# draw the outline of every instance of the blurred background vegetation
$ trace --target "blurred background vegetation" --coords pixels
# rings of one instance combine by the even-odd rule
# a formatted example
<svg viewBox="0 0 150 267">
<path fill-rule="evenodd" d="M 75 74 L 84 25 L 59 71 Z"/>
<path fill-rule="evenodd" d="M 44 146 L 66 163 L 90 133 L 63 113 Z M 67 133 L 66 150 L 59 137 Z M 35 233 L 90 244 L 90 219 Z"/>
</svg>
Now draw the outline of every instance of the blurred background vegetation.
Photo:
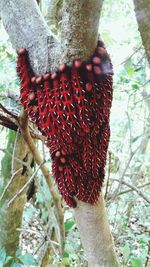
<svg viewBox="0 0 150 267">
<path fill-rule="evenodd" d="M 149 259 L 150 246 L 149 231 L 150 223 L 149 219 L 150 211 L 149 205 L 150 173 L 150 98 L 149 83 L 150 71 L 136 21 L 133 4 L 131 0 L 120 0 L 116 1 L 110 0 L 105 0 L 103 6 L 99 30 L 102 37 L 111 56 L 114 68 L 114 98 L 111 113 L 111 137 L 107 161 L 105 183 L 103 189 L 105 196 L 108 214 L 112 232 L 114 237 L 118 255 L 122 266 L 137 267 L 146 267 L 150 266 Z M 20 246 L 16 251 L 16 256 L 12 258 L 6 255 L 5 248 L 0 248 L 0 266 L 3 266 L 10 261 L 13 267 L 37 265 L 36 263 L 42 248 L 47 240 L 45 240 L 45 233 L 48 220 L 55 224 L 54 218 L 49 213 L 49 203 L 51 203 L 51 196 L 41 173 L 39 171 L 36 181 L 38 189 L 33 198 L 28 201 L 23 212 L 23 220 L 21 229 Z M 10 43 L 1 21 L 0 22 L 0 103 L 17 114 L 21 108 L 12 98 L 5 97 L 7 92 L 12 92 L 16 95 L 19 95 L 19 81 L 16 75 L 16 54 Z M 65 205 L 64 212 L 64 216 L 66 239 L 65 251 L 61 263 L 58 251 L 58 244 L 52 243 L 52 252 L 49 260 L 52 266 L 86 266 L 78 232 L 72 215 L 73 213 L 72 209 Z M 2 194 L 4 187 L 4 178 L 9 171 L 10 155 L 7 151 L 9 146 L 10 154 L 12 152 L 15 132 L 1 125 L 0 128 L 1 135 L 0 150 L 0 193 Z M 47 1 L 42 1 L 41 8 L 46 17 L 47 11 Z M 49 170 L 50 168 L 50 161 L 47 149 L 45 147 L 45 153 Z M 38 146 L 42 154 L 42 146 L 40 141 L 38 141 Z M 58 0 L 56 4 L 61 4 Z"/>
</svg>

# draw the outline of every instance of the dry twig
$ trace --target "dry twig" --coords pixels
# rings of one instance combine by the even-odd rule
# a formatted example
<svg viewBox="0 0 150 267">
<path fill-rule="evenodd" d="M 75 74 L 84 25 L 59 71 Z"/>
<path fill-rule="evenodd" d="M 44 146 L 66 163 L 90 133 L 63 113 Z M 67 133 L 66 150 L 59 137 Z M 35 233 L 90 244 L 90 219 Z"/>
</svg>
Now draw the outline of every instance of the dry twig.
<svg viewBox="0 0 150 267">
<path fill-rule="evenodd" d="M 134 185 L 130 184 L 127 182 L 123 180 L 122 179 L 121 183 L 125 185 L 130 188 L 132 188 L 130 189 L 134 191 L 138 193 L 137 194 L 143 198 L 143 199 L 149 203 L 150 203 L 150 199 L 146 196 L 136 187 Z M 112 178 L 109 180 L 115 181 L 119 183 L 120 183 L 120 181 L 119 179 Z"/>
<path fill-rule="evenodd" d="M 2 200 L 5 194 L 12 182 L 15 177 L 19 172 L 23 170 L 23 168 L 18 169 L 16 172 L 14 172 L 6 186 L 3 191 L 0 198 L 0 202 Z"/>
<path fill-rule="evenodd" d="M 123 194 L 128 193 L 133 191 L 133 189 L 130 189 L 122 191 L 118 194 L 118 196 Z M 150 182 L 146 182 L 148 183 L 145 183 L 139 186 L 136 187 L 139 189 L 150 185 Z"/>
<path fill-rule="evenodd" d="M 51 194 L 56 210 L 56 217 L 58 222 L 60 234 L 60 236 L 61 252 L 63 252 L 64 247 L 65 239 L 64 222 L 63 224 L 64 218 L 61 205 L 61 200 L 54 188 L 54 186 L 52 182 L 52 178 L 50 175 L 49 171 L 45 165 L 46 164 L 42 164 L 40 167 L 43 174 L 45 178 Z M 36 163 L 37 163 L 39 166 L 42 161 L 40 154 L 33 141 L 29 131 L 28 122 L 28 117 L 27 113 L 23 110 L 22 110 L 20 115 L 19 122 L 21 132 L 23 137 L 32 153 Z"/>
<path fill-rule="evenodd" d="M 20 190 L 8 201 L 7 205 L 8 207 L 21 195 L 31 182 L 41 167 L 43 163 L 44 165 L 44 162 L 42 161 L 35 172 L 33 174 L 30 178 Z"/>
</svg>

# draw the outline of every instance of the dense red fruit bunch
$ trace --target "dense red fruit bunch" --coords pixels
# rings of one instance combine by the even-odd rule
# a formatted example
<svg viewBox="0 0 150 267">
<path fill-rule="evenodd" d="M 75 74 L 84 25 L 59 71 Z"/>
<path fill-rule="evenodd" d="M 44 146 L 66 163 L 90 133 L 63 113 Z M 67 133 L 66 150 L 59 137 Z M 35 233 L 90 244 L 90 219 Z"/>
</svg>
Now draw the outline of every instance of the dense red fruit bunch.
<svg viewBox="0 0 150 267">
<path fill-rule="evenodd" d="M 109 120 L 110 111 L 112 100 L 112 66 L 108 55 L 102 42 L 98 40 L 98 44 L 93 55 L 88 61 L 84 62 L 80 60 L 75 60 L 71 67 L 61 63 L 55 73 L 47 73 L 39 77 L 35 77 L 28 60 L 28 55 L 25 49 L 19 49 L 18 54 L 17 70 L 20 78 L 21 87 L 20 96 L 23 107 L 27 110 L 29 115 L 42 134 L 47 137 L 47 145 L 49 148 L 52 160 L 52 170 L 59 190 L 70 207 L 75 207 L 76 203 L 73 196 L 75 196 L 80 200 L 93 204 L 97 202 L 101 189 L 102 183 L 104 179 L 104 170 L 109 139 L 110 135 Z"/>
</svg>

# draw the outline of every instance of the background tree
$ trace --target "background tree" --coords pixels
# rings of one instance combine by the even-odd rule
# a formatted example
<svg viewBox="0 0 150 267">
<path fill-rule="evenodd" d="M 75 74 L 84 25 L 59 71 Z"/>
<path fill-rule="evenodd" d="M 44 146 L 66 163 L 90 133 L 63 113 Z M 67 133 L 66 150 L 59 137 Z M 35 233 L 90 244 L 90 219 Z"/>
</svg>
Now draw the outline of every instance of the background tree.
<svg viewBox="0 0 150 267">
<path fill-rule="evenodd" d="M 147 59 L 150 66 L 150 47 L 149 43 L 150 35 L 150 29 L 149 25 L 150 19 L 150 2 L 147 0 L 134 0 L 135 11 L 138 25 L 140 34 L 141 34 L 142 42 L 145 49 Z"/>
<path fill-rule="evenodd" d="M 19 245 L 19 232 L 15 230 L 21 227 L 23 210 L 26 202 L 26 191 L 20 196 L 17 199 L 12 205 L 8 206 L 8 200 L 12 198 L 23 186 L 27 181 L 32 170 L 31 166 L 33 159 L 33 157 L 29 149 L 21 135 L 16 133 L 12 131 L 9 131 L 8 136 L 8 143 L 6 149 L 6 153 L 2 161 L 3 187 L 3 194 L 1 198 L 0 211 L 0 224 L 1 228 L 0 235 L 0 244 L 6 248 L 8 255 L 15 256 L 16 250 Z M 6 191 L 6 185 L 7 187 L 10 182 L 8 189 Z M 18 161 L 15 160 L 18 159 Z"/>
<path fill-rule="evenodd" d="M 63 14 L 61 30 L 61 47 L 53 36 L 49 36 L 49 31 L 37 5 L 33 0 L 30 4 L 25 1 L 16 1 L 15 8 L 12 4 L 13 1 L 1 2 L 1 14 L 3 22 L 9 34 L 11 40 L 15 48 L 24 47 L 28 50 L 32 66 L 36 74 L 41 74 L 48 70 L 49 65 L 53 69 L 58 63 L 58 57 L 60 62 L 71 62 L 73 59 L 81 57 L 84 59 L 88 58 L 96 46 L 98 31 L 100 11 L 102 4 L 100 0 L 96 0 L 91 3 L 91 1 L 63 1 Z M 78 202 L 78 207 L 75 211 L 75 215 L 81 236 L 82 241 L 89 261 L 89 266 L 117 266 L 112 239 L 109 228 L 102 195 L 95 207 L 84 203 Z M 88 225 L 86 218 L 88 212 L 88 219 L 89 223 Z M 10 13 L 14 16 L 10 19 Z M 58 50 L 58 44 L 59 46 L 59 53 L 55 51 Z M 87 232 L 89 232 L 89 237 L 87 238 Z M 80 12 L 80 18 L 78 15 Z M 82 221 L 81 218 L 85 218 Z"/>
</svg>

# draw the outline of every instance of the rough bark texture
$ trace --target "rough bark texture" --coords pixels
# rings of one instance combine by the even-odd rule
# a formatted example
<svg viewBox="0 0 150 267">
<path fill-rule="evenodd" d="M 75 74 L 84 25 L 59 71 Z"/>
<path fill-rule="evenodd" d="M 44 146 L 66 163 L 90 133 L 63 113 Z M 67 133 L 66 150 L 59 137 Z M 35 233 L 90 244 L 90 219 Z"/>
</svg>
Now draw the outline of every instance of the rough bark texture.
<svg viewBox="0 0 150 267">
<path fill-rule="evenodd" d="M 5 176 L 4 187 L 13 175 L 12 181 L 0 203 L 0 246 L 4 246 L 6 250 L 8 255 L 15 256 L 16 250 L 19 245 L 19 237 L 20 233 L 15 229 L 21 227 L 22 221 L 22 217 L 24 206 L 26 202 L 26 191 L 18 197 L 14 203 L 8 207 L 7 200 L 12 198 L 22 187 L 27 181 L 29 177 L 29 170 L 24 166 L 23 166 L 21 161 L 23 161 L 30 167 L 33 157 L 29 150 L 29 149 L 21 135 L 18 135 L 16 141 L 13 139 L 11 139 L 11 144 L 8 140 L 9 144 L 8 151 L 14 144 L 14 149 L 13 153 L 10 153 L 14 156 L 8 158 L 6 162 L 6 155 L 3 162 L 3 171 L 4 169 L 4 163 L 7 169 L 8 167 L 7 175 Z M 17 157 L 20 161 L 16 161 Z M 10 165 L 12 161 L 12 166 Z"/>
<path fill-rule="evenodd" d="M 48 45 L 49 39 L 51 42 L 51 55 L 52 63 L 55 58 L 55 50 L 57 46 L 55 42 L 51 32 L 50 32 L 46 23 L 42 16 L 36 0 L 29 1 L 19 0 L 14 1 L 10 0 L 0 0 L 0 12 L 2 20 L 6 30 L 8 33 L 13 46 L 16 49 L 20 47 L 25 47 L 29 52 L 29 56 L 33 69 L 36 74 L 41 74 L 45 72 L 49 69 L 49 56 L 48 49 L 49 49 Z"/>
<path fill-rule="evenodd" d="M 63 16 L 62 20 L 61 41 L 61 60 L 66 62 L 71 61 L 75 58 L 80 58 L 87 59 L 93 52 L 96 46 L 98 36 L 98 32 L 100 13 L 102 6 L 102 0 L 82 0 L 78 1 L 74 0 L 68 1 L 69 0 L 64 0 L 63 5 L 63 12 L 62 10 Z"/>
<path fill-rule="evenodd" d="M 149 45 L 150 39 L 150 1 L 148 0 L 134 0 L 135 11 L 138 24 L 139 30 L 142 40 L 143 45 L 145 49 L 146 55 L 150 66 L 150 49 Z"/>
<path fill-rule="evenodd" d="M 81 1 L 73 0 L 64 0 L 63 5 L 63 18 L 62 22 L 61 49 L 55 49 L 53 43 L 48 42 L 49 49 L 48 47 L 50 61 L 50 65 L 55 59 L 54 65 L 50 67 L 53 68 L 57 65 L 58 61 L 62 62 L 71 62 L 73 59 L 78 58 L 87 59 L 91 54 L 95 48 L 98 34 L 100 12 L 103 0 L 79 0 Z M 38 38 L 39 34 L 41 39 L 45 38 L 45 34 L 48 35 L 47 30 L 42 30 L 37 34 L 37 25 L 41 24 L 47 29 L 43 21 L 39 12 L 35 10 L 39 7 L 35 6 L 34 0 L 29 2 L 25 0 L 15 1 L 12 6 L 13 1 L 9 0 L 5 1 L 1 0 L 3 4 L 2 7 L 2 19 L 14 45 L 14 47 L 23 46 L 29 49 L 31 62 L 36 70 L 37 74 L 44 72 L 47 67 L 47 59 L 46 55 L 47 47 L 46 41 L 42 41 L 42 46 Z M 112 239 L 107 219 L 106 212 L 104 205 L 103 197 L 101 195 L 99 202 L 94 206 L 81 202 L 78 202 L 78 206 L 75 210 L 75 215 L 83 244 L 89 263 L 89 267 L 113 267 L 118 266 L 115 256 Z M 28 34 L 28 39 L 24 38 L 22 43 L 16 30 L 19 26 L 20 33 L 23 33 L 25 27 Z M 14 16 L 18 15 L 17 20 L 9 19 L 10 11 Z M 28 45 L 30 37 L 34 48 Z M 32 15 L 28 17 L 28 9 Z M 30 36 L 30 26 L 33 30 Z M 36 20 L 33 14 L 36 11 Z M 54 57 L 54 51 L 58 50 Z M 25 13 L 28 18 L 28 21 L 25 17 Z M 23 10 L 19 9 L 22 5 Z M 41 62 L 40 64 L 41 57 L 43 57 Z M 32 54 L 34 50 L 34 55 Z"/>
</svg>

